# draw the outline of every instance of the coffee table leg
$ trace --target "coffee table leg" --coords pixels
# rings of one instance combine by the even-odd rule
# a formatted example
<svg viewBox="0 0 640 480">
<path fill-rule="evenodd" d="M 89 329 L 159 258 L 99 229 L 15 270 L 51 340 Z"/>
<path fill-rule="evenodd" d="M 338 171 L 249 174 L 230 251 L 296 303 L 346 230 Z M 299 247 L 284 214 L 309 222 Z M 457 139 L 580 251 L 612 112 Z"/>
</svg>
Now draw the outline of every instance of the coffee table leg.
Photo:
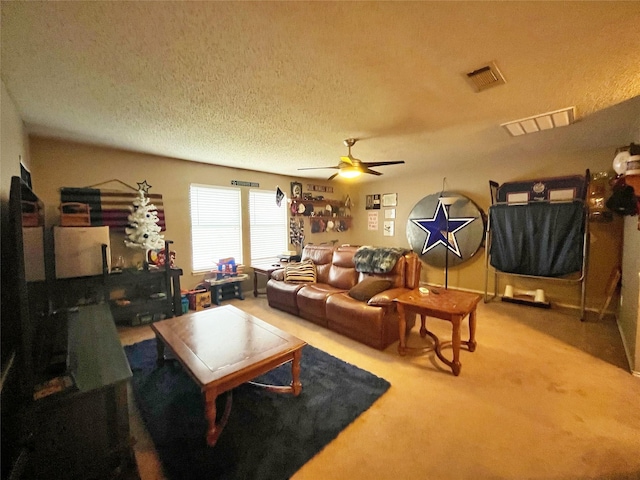
<svg viewBox="0 0 640 480">
<path fill-rule="evenodd" d="M 301 351 L 300 349 L 293 352 L 292 367 L 292 382 L 291 386 L 293 391 L 293 396 L 298 396 L 301 392 L 302 388 L 302 384 L 300 380 L 300 371 Z"/>
<path fill-rule="evenodd" d="M 397 302 L 398 315 L 399 335 L 399 340 L 398 351 L 401 356 L 404 356 L 406 353 L 406 321 L 404 305 L 401 303 Z"/>
<path fill-rule="evenodd" d="M 207 437 L 206 439 L 209 446 L 214 446 L 227 423 L 229 417 L 232 404 L 232 391 L 227 391 L 226 396 L 225 409 L 220 422 L 216 422 L 216 414 L 217 416 L 216 405 L 217 391 L 214 389 L 204 391 L 205 403 L 205 416 L 208 422 Z"/>
<path fill-rule="evenodd" d="M 157 360 L 157 365 L 160 366 L 164 365 L 165 360 L 164 356 L 164 352 L 165 348 L 164 343 L 158 336 L 156 336 L 156 340 Z"/>
</svg>

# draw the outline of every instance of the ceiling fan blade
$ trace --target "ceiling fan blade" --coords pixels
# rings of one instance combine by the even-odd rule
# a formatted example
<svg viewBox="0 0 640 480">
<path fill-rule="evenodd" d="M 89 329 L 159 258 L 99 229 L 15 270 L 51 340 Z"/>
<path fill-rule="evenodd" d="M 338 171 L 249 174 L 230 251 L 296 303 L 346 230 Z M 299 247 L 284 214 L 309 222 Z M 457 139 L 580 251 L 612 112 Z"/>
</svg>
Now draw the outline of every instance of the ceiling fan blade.
<svg viewBox="0 0 640 480">
<path fill-rule="evenodd" d="M 340 167 L 336 166 L 328 166 L 326 167 L 314 167 L 298 168 L 298 170 L 306 170 L 323 169 L 336 169 Z"/>
<path fill-rule="evenodd" d="M 369 167 L 383 166 L 386 165 L 403 164 L 406 162 L 402 161 L 387 161 L 385 162 L 362 162 L 363 165 Z"/>
<path fill-rule="evenodd" d="M 382 173 L 369 169 L 370 168 L 363 167 L 362 169 L 362 173 L 372 174 L 378 176 L 382 175 Z"/>
<path fill-rule="evenodd" d="M 337 173 L 336 173 L 332 175 L 327 179 L 328 181 L 333 179 L 334 178 L 339 174 Z"/>
</svg>

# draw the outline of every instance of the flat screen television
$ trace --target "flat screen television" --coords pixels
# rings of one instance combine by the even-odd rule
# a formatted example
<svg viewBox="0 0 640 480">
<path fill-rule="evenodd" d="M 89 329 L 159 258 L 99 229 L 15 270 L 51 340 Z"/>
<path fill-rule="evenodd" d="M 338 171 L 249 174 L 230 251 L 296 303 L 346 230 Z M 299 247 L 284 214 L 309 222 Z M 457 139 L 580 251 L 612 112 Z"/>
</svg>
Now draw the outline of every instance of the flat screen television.
<svg viewBox="0 0 640 480">
<path fill-rule="evenodd" d="M 2 364 L 1 410 L 2 416 L 2 478 L 7 478 L 18 457 L 28 432 L 24 431 L 24 416 L 28 406 L 32 402 L 34 385 L 41 380 L 39 376 L 39 351 L 38 346 L 41 341 L 40 329 L 44 321 L 50 317 L 50 307 L 47 269 L 45 260 L 44 215 L 44 204 L 27 184 L 17 177 L 12 177 L 6 222 L 3 222 L 2 243 L 2 309 L 0 321 L 0 353 Z"/>
</svg>

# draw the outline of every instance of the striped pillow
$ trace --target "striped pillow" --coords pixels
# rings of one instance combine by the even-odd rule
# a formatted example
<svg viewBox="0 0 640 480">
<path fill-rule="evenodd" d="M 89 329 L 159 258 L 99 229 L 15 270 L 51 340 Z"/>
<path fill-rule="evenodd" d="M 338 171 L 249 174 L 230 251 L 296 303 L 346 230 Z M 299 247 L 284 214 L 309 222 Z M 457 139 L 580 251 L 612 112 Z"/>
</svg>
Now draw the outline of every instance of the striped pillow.
<svg viewBox="0 0 640 480">
<path fill-rule="evenodd" d="M 285 282 L 299 283 L 303 282 L 314 283 L 316 282 L 316 271 L 315 264 L 310 260 L 306 260 L 301 262 L 296 262 L 290 263 L 285 266 Z"/>
</svg>

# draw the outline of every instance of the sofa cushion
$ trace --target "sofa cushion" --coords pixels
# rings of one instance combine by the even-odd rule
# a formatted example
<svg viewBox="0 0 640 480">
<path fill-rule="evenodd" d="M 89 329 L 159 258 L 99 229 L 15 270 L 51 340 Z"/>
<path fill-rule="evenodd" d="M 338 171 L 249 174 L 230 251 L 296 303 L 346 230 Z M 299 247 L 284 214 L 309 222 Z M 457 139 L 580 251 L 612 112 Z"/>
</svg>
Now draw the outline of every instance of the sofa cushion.
<svg viewBox="0 0 640 480">
<path fill-rule="evenodd" d="M 349 296 L 357 300 L 367 302 L 375 295 L 389 288 L 393 284 L 390 280 L 375 278 L 377 277 L 367 277 L 349 290 Z"/>
<path fill-rule="evenodd" d="M 285 282 L 296 283 L 310 282 L 312 283 L 316 282 L 316 268 L 314 264 L 311 260 L 306 260 L 301 262 L 293 262 L 285 266 Z"/>
</svg>

